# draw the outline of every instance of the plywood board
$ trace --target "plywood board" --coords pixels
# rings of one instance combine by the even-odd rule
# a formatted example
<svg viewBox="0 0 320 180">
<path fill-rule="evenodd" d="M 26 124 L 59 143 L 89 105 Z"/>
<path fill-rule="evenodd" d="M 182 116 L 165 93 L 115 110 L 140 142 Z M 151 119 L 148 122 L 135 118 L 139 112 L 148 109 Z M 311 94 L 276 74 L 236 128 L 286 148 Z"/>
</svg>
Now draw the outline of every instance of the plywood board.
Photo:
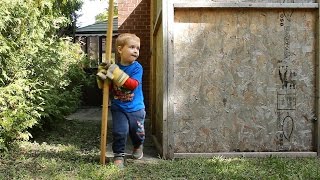
<svg viewBox="0 0 320 180">
<path fill-rule="evenodd" d="M 316 37 L 315 24 L 316 12 L 312 10 L 243 10 L 239 9 L 217 10 L 204 9 L 204 10 L 179 9 L 175 11 L 174 34 L 174 97 L 174 148 L 175 153 L 200 153 L 246 151 L 312 151 L 313 120 L 315 116 L 315 47 Z"/>
</svg>

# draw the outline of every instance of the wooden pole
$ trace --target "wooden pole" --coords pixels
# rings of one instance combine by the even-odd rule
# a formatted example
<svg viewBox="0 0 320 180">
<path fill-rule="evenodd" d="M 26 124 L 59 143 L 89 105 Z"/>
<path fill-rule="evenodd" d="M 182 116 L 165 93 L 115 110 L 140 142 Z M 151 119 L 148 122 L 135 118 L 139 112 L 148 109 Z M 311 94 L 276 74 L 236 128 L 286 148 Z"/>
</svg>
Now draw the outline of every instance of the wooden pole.
<svg viewBox="0 0 320 180">
<path fill-rule="evenodd" d="M 101 150 L 100 157 L 100 164 L 105 165 L 107 141 L 107 130 L 108 112 L 109 92 L 109 83 L 107 78 L 104 83 L 103 90 L 103 101 L 102 114 L 101 137 L 101 141 L 100 152 Z M 106 45 L 105 43 L 106 51 L 105 49 L 106 56 L 105 61 L 110 62 L 111 58 L 112 43 L 113 21 L 113 13 L 114 9 L 113 0 L 109 0 L 108 17 L 108 25 L 107 30 Z"/>
<path fill-rule="evenodd" d="M 315 80 L 316 78 L 315 85 L 316 89 L 315 100 L 315 110 L 316 114 L 315 121 L 316 119 L 314 126 L 315 126 L 314 131 L 314 148 L 317 153 L 318 158 L 320 155 L 320 77 L 319 79 L 320 73 L 320 29 L 320 18 L 319 20 L 320 15 L 320 11 L 319 7 L 317 12 L 316 19 L 316 40 L 315 38 L 316 43 L 315 54 L 316 52 L 315 66 L 316 64 L 315 72 L 316 70 L 315 76 L 316 74 Z M 320 0 L 315 1 L 319 4 L 320 2 Z"/>
</svg>

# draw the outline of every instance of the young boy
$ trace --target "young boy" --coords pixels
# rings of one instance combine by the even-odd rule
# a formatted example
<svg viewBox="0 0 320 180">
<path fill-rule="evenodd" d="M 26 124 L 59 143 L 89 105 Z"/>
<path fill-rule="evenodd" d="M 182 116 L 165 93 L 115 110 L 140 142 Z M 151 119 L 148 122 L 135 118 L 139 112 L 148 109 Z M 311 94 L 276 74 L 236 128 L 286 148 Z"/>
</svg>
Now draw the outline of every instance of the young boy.
<svg viewBox="0 0 320 180">
<path fill-rule="evenodd" d="M 137 60 L 140 48 L 140 38 L 133 34 L 125 33 L 118 36 L 116 40 L 116 48 L 121 60 L 116 64 L 102 63 L 99 67 L 98 77 L 104 79 L 107 77 L 112 80 L 111 89 L 111 93 L 113 97 L 111 101 L 111 110 L 113 123 L 113 142 L 112 147 L 114 155 L 114 164 L 121 168 L 125 167 L 124 166 L 125 149 L 128 133 L 132 141 L 133 147 L 132 155 L 134 159 L 141 159 L 143 156 L 143 145 L 145 138 L 144 122 L 146 113 L 145 110 L 144 99 L 142 89 L 142 81 L 143 69 Z"/>
</svg>

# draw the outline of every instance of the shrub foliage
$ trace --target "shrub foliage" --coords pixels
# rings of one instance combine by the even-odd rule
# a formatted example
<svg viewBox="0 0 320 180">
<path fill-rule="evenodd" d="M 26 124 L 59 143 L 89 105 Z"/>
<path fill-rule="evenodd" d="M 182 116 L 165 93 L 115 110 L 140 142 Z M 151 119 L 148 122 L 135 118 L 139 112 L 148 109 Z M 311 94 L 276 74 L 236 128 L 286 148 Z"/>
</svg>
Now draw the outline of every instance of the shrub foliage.
<svg viewBox="0 0 320 180">
<path fill-rule="evenodd" d="M 0 151 L 7 150 L 14 141 L 21 140 L 26 140 L 32 135 L 28 132 L 31 127 L 43 124 L 43 122 L 49 121 L 53 122 L 63 117 L 76 109 L 80 102 L 81 90 L 81 85 L 85 83 L 86 77 L 81 67 L 81 63 L 83 58 L 83 54 L 78 44 L 73 44 L 69 38 L 57 36 L 60 29 L 67 26 L 70 21 L 67 17 L 62 16 L 61 9 L 56 8 L 57 2 L 61 3 L 66 2 L 79 2 L 75 0 L 1 0 L 0 3 L 0 108 Z"/>
</svg>

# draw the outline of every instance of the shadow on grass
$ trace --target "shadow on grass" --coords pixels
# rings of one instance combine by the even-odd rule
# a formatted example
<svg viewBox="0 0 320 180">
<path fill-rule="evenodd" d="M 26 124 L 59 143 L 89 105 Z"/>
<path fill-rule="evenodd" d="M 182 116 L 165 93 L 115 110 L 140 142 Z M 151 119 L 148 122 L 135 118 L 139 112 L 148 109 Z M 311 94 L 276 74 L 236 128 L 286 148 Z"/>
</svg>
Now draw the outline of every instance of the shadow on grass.
<svg viewBox="0 0 320 180">
<path fill-rule="evenodd" d="M 140 161 L 129 161 L 124 171 L 121 171 L 110 164 L 103 166 L 99 165 L 100 126 L 100 122 L 94 121 L 68 121 L 56 125 L 52 130 L 44 132 L 35 137 L 32 142 L 25 142 L 20 144 L 18 148 L 6 155 L 0 155 L 0 179 L 320 179 L 320 163 L 318 158 L 225 158 L 221 157 L 209 158 L 195 158 L 172 160 L 167 160 L 157 159 L 156 161 L 148 162 L 144 160 Z"/>
<path fill-rule="evenodd" d="M 32 141 L 34 142 L 52 144 L 73 145 L 77 147 L 81 150 L 90 150 L 94 149 L 99 148 L 100 142 L 100 133 L 101 123 L 97 121 L 83 121 L 65 120 L 67 121 L 54 125 L 51 130 L 47 130 L 37 134 Z"/>
<path fill-rule="evenodd" d="M 19 150 L 0 160 L 1 167 L 0 168 L 0 179 L 90 179 L 94 177 L 100 178 L 109 177 L 110 175 L 115 176 L 119 172 L 112 165 L 102 166 L 98 164 L 99 159 L 95 151 L 85 152 L 79 150 L 72 146 L 42 144 L 26 143 Z"/>
<path fill-rule="evenodd" d="M 29 142 L 21 142 L 17 148 L 4 155 L 0 155 L 0 179 L 79 179 L 89 179 L 93 177 L 100 179 L 104 179 L 110 176 L 117 176 L 118 170 L 110 164 L 102 167 L 99 162 L 100 158 L 100 152 L 99 148 L 100 142 L 100 122 L 92 121 L 88 121 L 84 122 L 80 121 L 65 121 L 64 123 L 56 124 L 51 130 L 40 133 Z"/>
<path fill-rule="evenodd" d="M 262 179 L 279 180 L 288 179 L 286 180 L 295 179 L 320 179 L 319 172 L 319 160 L 315 158 L 278 158 L 274 157 L 266 158 L 231 158 L 216 157 L 212 158 L 194 158 L 169 161 L 161 160 L 158 164 L 138 165 L 126 172 L 126 176 L 129 179 L 138 179 L 143 178 L 143 175 L 148 175 L 148 179 L 237 179 Z M 137 175 L 136 171 L 138 171 L 142 175 Z"/>
</svg>

